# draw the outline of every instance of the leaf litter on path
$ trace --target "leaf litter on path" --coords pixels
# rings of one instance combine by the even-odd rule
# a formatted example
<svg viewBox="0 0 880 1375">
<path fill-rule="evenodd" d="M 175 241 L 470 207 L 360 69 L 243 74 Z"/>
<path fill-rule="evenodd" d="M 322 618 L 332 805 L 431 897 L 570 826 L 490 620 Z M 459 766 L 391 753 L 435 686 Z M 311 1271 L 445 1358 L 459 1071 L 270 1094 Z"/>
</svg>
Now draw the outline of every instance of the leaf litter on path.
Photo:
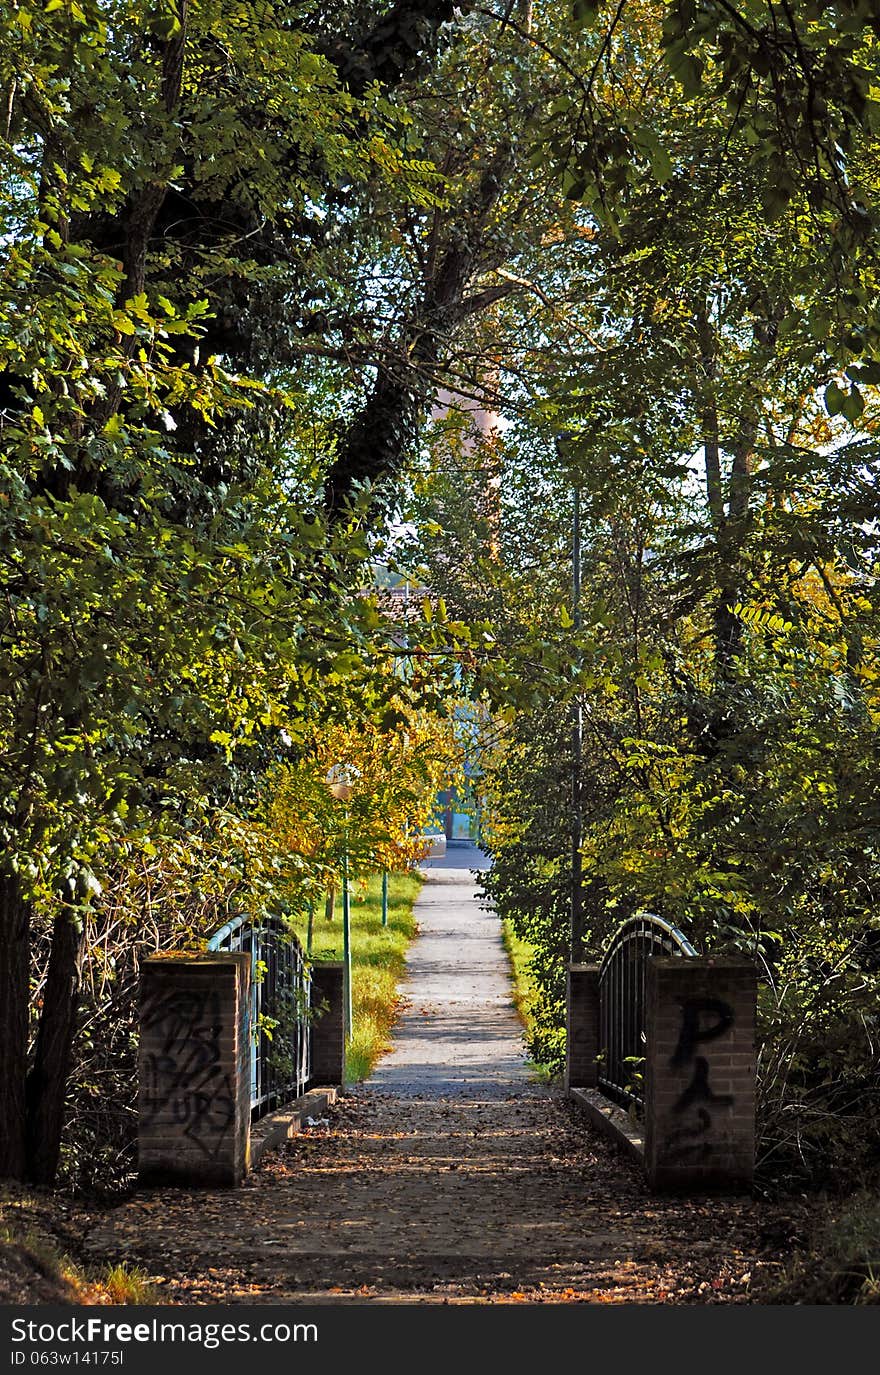
<svg viewBox="0 0 880 1375">
<path fill-rule="evenodd" d="M 784 1207 L 748 1198 L 681 1198 L 650 1195 L 638 1169 L 596 1134 L 568 1101 L 543 1092 L 485 1102 L 464 1098 L 423 1100 L 354 1092 L 265 1161 L 239 1191 L 156 1190 L 135 1196 L 113 1211 L 93 1214 L 84 1250 L 91 1261 L 111 1262 L 121 1255 L 144 1269 L 172 1303 L 386 1302 L 597 1303 L 760 1303 L 759 1289 L 780 1267 L 792 1225 Z"/>
</svg>

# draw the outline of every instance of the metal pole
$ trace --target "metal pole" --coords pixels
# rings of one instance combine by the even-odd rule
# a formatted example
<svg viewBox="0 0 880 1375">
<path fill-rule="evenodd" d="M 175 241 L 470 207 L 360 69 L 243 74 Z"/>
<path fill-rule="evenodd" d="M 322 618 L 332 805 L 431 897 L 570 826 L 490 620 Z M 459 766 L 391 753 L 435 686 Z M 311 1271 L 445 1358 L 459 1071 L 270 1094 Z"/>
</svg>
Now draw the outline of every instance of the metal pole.
<svg viewBox="0 0 880 1375">
<path fill-rule="evenodd" d="M 314 911 L 314 903 L 309 901 L 307 909 L 308 914 L 307 929 L 307 941 L 306 950 L 309 955 L 312 951 L 313 941 Z"/>
<path fill-rule="evenodd" d="M 582 706 L 579 694 L 571 703 L 571 745 L 572 761 L 571 784 L 572 834 L 572 857 L 570 943 L 571 962 L 577 964 L 583 961 L 582 865 L 581 856 L 582 828 L 582 806 L 581 783 L 583 735 L 582 726 Z M 581 596 L 581 545 L 580 490 L 575 485 L 572 534 L 572 573 L 573 633 L 577 636 L 581 627 L 580 600 Z"/>
<path fill-rule="evenodd" d="M 348 813 L 346 808 L 343 853 L 343 943 L 345 1034 L 346 1043 L 351 1039 L 352 1029 L 352 972 L 350 930 L 350 899 L 348 865 Z"/>
<path fill-rule="evenodd" d="M 386 869 L 382 875 L 382 896 L 381 923 L 383 927 L 387 927 L 388 915 L 388 873 Z"/>
</svg>

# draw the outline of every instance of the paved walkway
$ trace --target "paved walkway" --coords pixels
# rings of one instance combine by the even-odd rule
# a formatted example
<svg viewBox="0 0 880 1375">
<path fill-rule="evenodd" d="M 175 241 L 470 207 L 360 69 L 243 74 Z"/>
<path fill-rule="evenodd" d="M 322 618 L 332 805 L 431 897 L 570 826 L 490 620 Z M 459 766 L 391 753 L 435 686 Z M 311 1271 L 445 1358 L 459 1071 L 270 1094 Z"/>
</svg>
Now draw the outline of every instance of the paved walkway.
<svg viewBox="0 0 880 1375">
<path fill-rule="evenodd" d="M 782 1213 L 754 1200 L 659 1199 L 648 1195 L 641 1172 L 591 1131 L 576 1107 L 528 1078 L 497 920 L 479 906 L 473 877 L 461 862 L 481 859 L 452 849 L 444 860 L 431 862 L 417 908 L 422 933 L 411 948 L 405 992 L 410 1000 L 394 1036 L 394 1048 L 368 1083 L 341 1099 L 328 1116 L 264 1160 L 238 1191 L 158 1190 L 137 1194 L 121 1206 L 83 1219 L 84 1259 L 105 1264 L 125 1260 L 142 1268 L 170 1302 L 264 1304 L 296 1302 L 465 1303 L 473 1302 L 706 1303 L 751 1301 L 762 1276 L 774 1273 L 790 1233 Z"/>
<path fill-rule="evenodd" d="M 414 909 L 420 931 L 407 956 L 407 977 L 401 991 L 407 1005 L 395 1029 L 392 1053 L 381 1060 L 370 1080 L 359 1092 L 381 1091 L 402 1098 L 436 1099 L 443 1098 L 497 1099 L 528 1091 L 530 1082 L 522 1042 L 522 1026 L 512 1004 L 509 964 L 502 942 L 498 918 L 482 903 L 472 868 L 488 868 L 485 858 L 474 846 L 455 846 L 442 858 L 424 864 L 425 882 Z"/>
</svg>

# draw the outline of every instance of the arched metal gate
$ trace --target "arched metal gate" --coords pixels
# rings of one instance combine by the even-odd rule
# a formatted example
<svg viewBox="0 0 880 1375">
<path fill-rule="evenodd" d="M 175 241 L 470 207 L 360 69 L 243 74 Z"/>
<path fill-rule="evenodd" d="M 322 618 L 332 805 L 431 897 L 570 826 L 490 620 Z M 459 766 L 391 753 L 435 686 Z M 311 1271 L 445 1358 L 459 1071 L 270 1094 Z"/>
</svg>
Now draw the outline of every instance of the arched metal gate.
<svg viewBox="0 0 880 1375">
<path fill-rule="evenodd" d="M 215 933 L 208 943 L 209 950 L 241 951 L 251 955 L 251 1117 L 255 1120 L 287 1102 L 304 1094 L 309 1085 L 311 1070 L 310 989 L 309 963 L 296 936 L 289 931 L 278 916 L 256 920 L 244 915 L 234 918 Z"/>
<path fill-rule="evenodd" d="M 659 916 L 643 912 L 623 922 L 610 939 L 600 967 L 599 980 L 599 1025 L 600 1037 L 599 1084 L 605 1095 L 626 1106 L 643 1105 L 644 1095 L 641 1068 L 644 1062 L 646 1039 L 645 1029 L 646 1011 L 647 961 L 654 955 L 693 957 L 698 953 L 681 931 Z"/>
</svg>

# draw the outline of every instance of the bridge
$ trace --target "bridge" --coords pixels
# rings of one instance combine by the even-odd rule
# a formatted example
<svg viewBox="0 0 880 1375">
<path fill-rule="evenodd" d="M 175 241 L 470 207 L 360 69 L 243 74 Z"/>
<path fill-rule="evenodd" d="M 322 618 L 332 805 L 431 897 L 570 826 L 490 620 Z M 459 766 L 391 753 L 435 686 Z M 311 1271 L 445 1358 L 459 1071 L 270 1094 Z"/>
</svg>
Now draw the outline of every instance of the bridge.
<svg viewBox="0 0 880 1375">
<path fill-rule="evenodd" d="M 259 958 L 243 923 L 214 942 L 228 946 L 190 962 L 162 959 L 145 978 L 145 1005 L 154 1015 L 141 1055 L 156 1056 L 158 1026 L 166 1061 L 150 1063 L 150 1088 L 178 1086 L 146 1104 L 141 1167 L 150 1187 L 94 1223 L 86 1248 L 97 1260 L 122 1253 L 166 1284 L 177 1301 L 379 1301 L 462 1302 L 482 1298 L 539 1301 L 553 1296 L 605 1302 L 741 1300 L 752 1276 L 774 1262 L 756 1241 L 758 1204 L 742 1192 L 751 1175 L 748 1048 L 753 1028 L 754 973 L 746 962 L 703 960 L 680 934 L 643 917 L 620 928 L 601 965 L 569 970 L 570 1049 L 564 1090 L 541 1083 L 525 1060 L 497 918 L 480 901 L 477 877 L 452 853 L 429 868 L 417 909 L 421 933 L 411 948 L 406 1002 L 391 1052 L 368 1081 L 330 1105 L 341 1079 L 342 970 L 315 965 L 306 998 L 324 1014 L 309 1019 L 302 993 L 294 1003 L 312 1060 L 294 1059 L 298 1076 L 281 1091 L 306 1090 L 281 1108 L 271 1102 L 280 1081 L 254 1068 L 250 1052 L 267 1046 L 243 1031 L 256 1006 L 246 970 Z M 250 1175 L 241 1155 L 243 1138 L 263 1143 L 268 1123 L 281 1134 Z M 202 1076 L 194 1095 L 170 1069 L 178 1041 Z M 176 1132 L 174 1168 L 153 1172 L 158 1156 Z M 199 1179 L 196 1157 L 228 1162 L 225 1178 L 211 1168 Z M 183 994 L 194 994 L 192 1028 L 183 1036 Z M 302 967 L 296 951 L 280 982 L 287 989 Z M 279 1011 L 263 980 L 259 1016 Z M 192 1112 L 200 1100 L 204 1111 L 194 1133 Z M 207 1108 L 207 1082 L 215 1086 L 214 1106 Z M 720 1189 L 708 1214 L 706 1191 Z M 336 1080 L 326 1078 L 336 1054 Z"/>
</svg>

